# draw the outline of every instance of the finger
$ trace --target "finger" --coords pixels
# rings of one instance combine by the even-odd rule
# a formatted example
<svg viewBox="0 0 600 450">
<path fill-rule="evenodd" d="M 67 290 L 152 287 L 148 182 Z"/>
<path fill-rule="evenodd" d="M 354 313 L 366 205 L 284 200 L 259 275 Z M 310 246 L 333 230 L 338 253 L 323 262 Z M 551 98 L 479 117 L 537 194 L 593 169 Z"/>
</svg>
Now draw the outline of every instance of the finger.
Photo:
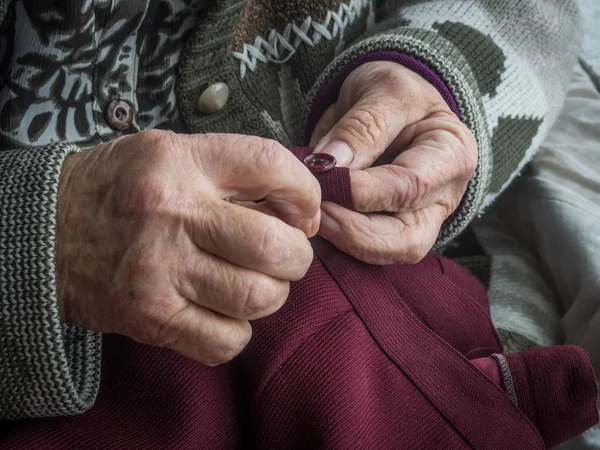
<svg viewBox="0 0 600 450">
<path fill-rule="evenodd" d="M 362 65 L 347 78 L 342 87 L 336 107 L 343 114 L 339 120 L 315 148 L 315 152 L 325 152 L 333 155 L 341 166 L 357 169 L 369 167 L 393 143 L 404 128 L 439 110 L 448 110 L 448 106 L 437 90 L 417 74 L 396 63 L 379 61 Z"/>
<path fill-rule="evenodd" d="M 354 207 L 357 211 L 366 212 L 382 211 L 397 212 L 413 211 L 427 207 L 432 204 L 443 201 L 452 212 L 458 205 L 477 164 L 477 144 L 471 132 L 455 118 L 442 114 L 436 114 L 404 130 L 398 138 L 410 140 L 410 145 L 390 164 L 351 172 L 351 177 Z"/>
<path fill-rule="evenodd" d="M 318 227 L 318 215 L 321 196 L 318 181 L 302 163 L 288 150 L 274 141 L 250 136 L 216 134 L 192 137 L 200 140 L 197 154 L 198 164 L 211 182 L 216 195 L 222 198 L 230 197 L 241 201 L 265 199 L 277 214 L 280 219 L 304 232 L 308 236 L 313 235 Z"/>
<path fill-rule="evenodd" d="M 240 353 L 250 340 L 252 333 L 250 322 L 229 318 L 189 302 L 185 307 L 172 317 L 167 323 L 162 326 L 157 345 L 171 349 L 189 358 L 210 366 L 226 363 Z"/>
<path fill-rule="evenodd" d="M 297 280 L 303 277 L 311 264 L 313 256 L 312 248 L 306 236 L 302 231 L 287 224 L 280 219 L 246 207 L 223 201 L 218 200 L 204 203 L 195 209 L 196 213 L 189 216 L 186 226 L 187 233 L 198 248 L 219 257 L 237 266 L 249 269 L 283 280 Z"/>
<path fill-rule="evenodd" d="M 365 215 L 349 210 L 330 202 L 323 202 L 322 220 L 319 234 L 341 250 L 364 262 L 371 264 L 416 263 L 420 261 L 434 245 L 445 217 L 445 210 L 437 205 L 417 211 L 392 215 L 376 214 Z"/>
<path fill-rule="evenodd" d="M 210 254 L 191 250 L 188 259 L 178 270 L 176 291 L 183 297 L 199 305 L 211 310 L 236 319 L 253 320 L 267 316 L 279 310 L 289 295 L 289 283 L 285 281 L 265 275 L 256 271 L 239 267 Z"/>
<path fill-rule="evenodd" d="M 263 201 L 258 202 L 242 201 L 238 201 L 231 199 L 225 199 L 230 203 L 260 212 L 268 215 L 273 217 L 277 217 L 277 213 L 267 202 Z"/>
<path fill-rule="evenodd" d="M 337 111 L 335 103 L 327 108 L 317 123 L 315 127 L 309 145 L 314 148 L 318 143 L 333 127 L 339 118 L 337 114 Z"/>
</svg>

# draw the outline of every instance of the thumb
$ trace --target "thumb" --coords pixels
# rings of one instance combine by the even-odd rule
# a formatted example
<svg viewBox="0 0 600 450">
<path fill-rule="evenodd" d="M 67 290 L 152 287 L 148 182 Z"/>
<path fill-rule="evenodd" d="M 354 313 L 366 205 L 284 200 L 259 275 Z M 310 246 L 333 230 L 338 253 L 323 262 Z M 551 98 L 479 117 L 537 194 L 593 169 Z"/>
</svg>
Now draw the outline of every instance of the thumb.
<svg viewBox="0 0 600 450">
<path fill-rule="evenodd" d="M 338 165 L 355 169 L 363 169 L 369 167 L 387 150 L 402 150 L 408 143 L 395 142 L 401 131 L 407 126 L 421 120 L 431 111 L 432 103 L 439 103 L 438 94 L 434 87 L 434 96 L 428 91 L 426 81 L 410 70 L 394 62 L 380 61 L 364 64 L 351 73 L 342 86 L 336 107 L 341 117 L 333 127 L 319 142 L 315 148 L 315 153 L 328 153 L 335 157 Z"/>
</svg>

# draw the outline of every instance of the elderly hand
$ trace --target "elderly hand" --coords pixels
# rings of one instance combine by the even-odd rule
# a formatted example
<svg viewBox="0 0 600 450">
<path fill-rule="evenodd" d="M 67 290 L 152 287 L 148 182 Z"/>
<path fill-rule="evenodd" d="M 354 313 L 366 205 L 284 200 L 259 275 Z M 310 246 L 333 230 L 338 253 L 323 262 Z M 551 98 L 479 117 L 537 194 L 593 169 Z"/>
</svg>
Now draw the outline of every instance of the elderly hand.
<svg viewBox="0 0 600 450">
<path fill-rule="evenodd" d="M 413 263 L 420 261 L 433 246 L 443 222 L 458 206 L 476 166 L 478 154 L 476 141 L 471 132 L 452 112 L 436 88 L 417 74 L 397 63 L 381 61 L 363 64 L 351 73 L 344 82 L 337 103 L 328 108 L 317 124 L 311 140 L 316 152 L 325 152 L 335 155 L 339 166 L 350 167 L 355 213 L 330 202 L 323 202 L 320 234 L 340 249 L 363 261 L 373 264 L 384 264 L 400 262 Z"/>
<path fill-rule="evenodd" d="M 116 332 L 143 343 L 170 348 L 188 357 L 209 365 L 226 362 L 242 350 L 251 337 L 250 320 L 266 316 L 278 310 L 287 298 L 290 280 L 298 280 L 305 274 L 312 260 L 312 250 L 307 237 L 316 234 L 319 222 L 320 189 L 316 179 L 289 151 L 275 142 L 255 137 L 221 134 L 188 136 L 155 131 L 120 138 L 91 150 L 72 155 L 65 161 L 60 180 L 57 231 L 57 264 L 60 313 L 65 323 L 103 332 Z M 265 198 L 264 202 L 250 208 L 230 202 L 229 198 L 242 202 Z"/>
</svg>

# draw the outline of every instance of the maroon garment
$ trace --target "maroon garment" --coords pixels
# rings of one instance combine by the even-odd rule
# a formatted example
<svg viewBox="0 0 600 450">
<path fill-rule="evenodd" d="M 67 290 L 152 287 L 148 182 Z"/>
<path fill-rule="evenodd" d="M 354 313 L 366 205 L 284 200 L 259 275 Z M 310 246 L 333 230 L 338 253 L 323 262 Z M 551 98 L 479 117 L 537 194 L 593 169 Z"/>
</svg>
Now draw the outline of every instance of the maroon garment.
<svg viewBox="0 0 600 450">
<path fill-rule="evenodd" d="M 253 323 L 254 337 L 244 352 L 230 364 L 210 369 L 169 351 L 139 344 L 118 335 L 104 336 L 102 379 L 97 404 L 88 412 L 76 417 L 29 420 L 15 425 L 0 442 L 0 449 L 199 449 L 446 449 L 534 450 L 553 446 L 578 434 L 597 422 L 596 385 L 592 368 L 584 352 L 576 347 L 555 347 L 535 349 L 502 357 L 502 383 L 510 382 L 517 401 L 469 361 L 491 357 L 504 351 L 491 321 L 484 287 L 465 269 L 432 253 L 417 265 L 368 266 L 344 254 L 320 238 L 314 238 L 315 259 L 306 277 L 292 285 L 289 299 L 279 313 Z M 337 168 L 319 176 L 324 190 L 333 184 L 338 194 L 323 194 L 351 207 L 347 169 Z"/>
</svg>

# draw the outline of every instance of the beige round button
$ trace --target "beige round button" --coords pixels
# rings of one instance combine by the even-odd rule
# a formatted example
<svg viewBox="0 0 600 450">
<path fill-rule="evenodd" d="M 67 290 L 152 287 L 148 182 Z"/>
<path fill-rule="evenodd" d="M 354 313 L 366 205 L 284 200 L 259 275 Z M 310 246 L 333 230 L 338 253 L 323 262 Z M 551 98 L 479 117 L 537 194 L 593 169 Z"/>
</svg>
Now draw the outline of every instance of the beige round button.
<svg viewBox="0 0 600 450">
<path fill-rule="evenodd" d="M 224 83 L 216 83 L 209 86 L 200 96 L 198 102 L 198 109 L 204 114 L 212 114 L 218 112 L 224 107 L 228 100 L 229 94 L 229 87 Z"/>
</svg>

